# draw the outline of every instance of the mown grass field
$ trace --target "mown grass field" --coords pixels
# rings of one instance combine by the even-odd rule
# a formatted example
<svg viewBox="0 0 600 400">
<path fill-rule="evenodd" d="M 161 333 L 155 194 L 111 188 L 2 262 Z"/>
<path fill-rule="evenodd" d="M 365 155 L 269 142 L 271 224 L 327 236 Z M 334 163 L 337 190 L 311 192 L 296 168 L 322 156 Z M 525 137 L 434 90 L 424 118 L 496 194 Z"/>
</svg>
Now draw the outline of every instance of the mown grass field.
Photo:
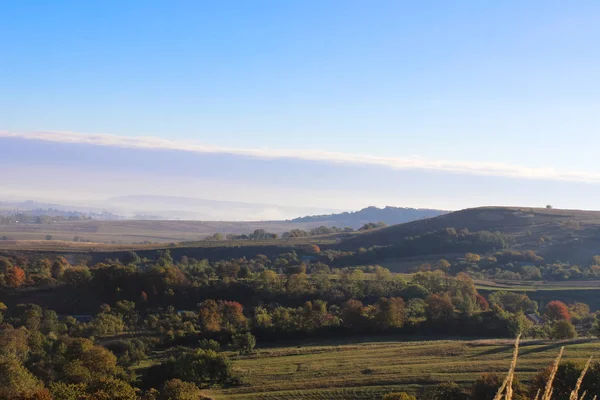
<svg viewBox="0 0 600 400">
<path fill-rule="evenodd" d="M 391 391 L 398 390 L 416 393 L 443 381 L 454 381 L 468 386 L 484 372 L 494 372 L 503 374 L 507 371 L 512 356 L 513 342 L 504 340 L 450 341 L 440 340 L 435 341 L 395 342 L 371 342 L 355 344 L 323 345 L 261 349 L 256 355 L 239 357 L 234 362 L 234 366 L 246 383 L 242 386 L 207 391 L 207 394 L 217 399 L 258 399 L 273 400 L 296 399 L 377 399 Z M 539 370 L 548 366 L 555 358 L 561 345 L 566 345 L 564 360 L 585 360 L 591 355 L 600 356 L 600 341 L 581 340 L 562 343 L 553 342 L 527 341 L 522 343 L 517 371 L 520 381 L 529 381 Z"/>
</svg>

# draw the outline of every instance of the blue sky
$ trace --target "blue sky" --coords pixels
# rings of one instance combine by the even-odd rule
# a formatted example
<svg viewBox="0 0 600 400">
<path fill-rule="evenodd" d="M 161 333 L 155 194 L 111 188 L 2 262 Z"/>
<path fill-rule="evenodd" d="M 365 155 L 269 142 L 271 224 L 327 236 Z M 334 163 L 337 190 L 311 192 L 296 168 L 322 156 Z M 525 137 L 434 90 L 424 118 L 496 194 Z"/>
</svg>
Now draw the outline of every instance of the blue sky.
<svg viewBox="0 0 600 400">
<path fill-rule="evenodd" d="M 0 7 L 0 131 L 14 132 L 55 131 L 110 134 L 127 137 L 151 136 L 227 148 L 338 152 L 353 155 L 425 159 L 433 162 L 500 163 L 521 168 L 546 168 L 562 172 L 600 174 L 597 152 L 600 141 L 600 3 L 596 1 L 362 1 L 51 1 L 1 1 Z M 567 206 L 578 203 L 562 192 L 557 201 Z M 452 174 L 451 179 L 463 188 L 474 183 Z M 423 177 L 416 172 L 402 183 L 412 185 Z M 512 204 L 533 202 L 532 197 L 515 198 Z M 552 178 L 539 184 L 551 192 Z M 493 205 L 491 196 L 480 201 Z"/>
</svg>

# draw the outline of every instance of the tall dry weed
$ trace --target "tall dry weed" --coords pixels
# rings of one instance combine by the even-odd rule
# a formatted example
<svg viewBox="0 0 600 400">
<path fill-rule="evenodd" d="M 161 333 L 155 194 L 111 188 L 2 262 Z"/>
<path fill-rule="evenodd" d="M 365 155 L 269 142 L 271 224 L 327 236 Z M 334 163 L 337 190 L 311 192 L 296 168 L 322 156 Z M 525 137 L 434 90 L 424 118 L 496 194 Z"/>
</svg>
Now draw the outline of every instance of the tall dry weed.
<svg viewBox="0 0 600 400">
<path fill-rule="evenodd" d="M 503 381 L 493 400 L 512 400 L 513 396 L 513 384 L 518 357 L 520 338 L 520 334 L 515 341 L 513 356 L 507 376 Z M 554 362 L 550 371 L 544 390 L 539 389 L 535 395 L 534 400 L 552 400 L 553 390 L 553 385 L 562 357 L 565 348 L 561 346 L 559 353 Z M 573 390 L 570 395 L 569 400 L 584 400 L 587 393 L 585 390 L 580 397 L 579 394 L 583 380 L 591 364 L 593 357 L 590 357 L 580 375 Z M 597 395 L 592 398 L 592 400 L 597 400 Z"/>
<path fill-rule="evenodd" d="M 518 358 L 518 352 L 520 339 L 521 335 L 519 334 L 515 341 L 515 347 L 513 352 L 513 356 L 509 370 L 507 376 L 504 380 L 495 397 L 494 396 L 494 400 L 502 400 L 502 395 L 506 388 L 505 400 L 512 400 L 512 385 L 514 378 L 514 373 L 516 365 Z"/>
<path fill-rule="evenodd" d="M 577 381 L 576 386 L 572 392 L 571 393 L 569 400 L 579 400 L 579 390 L 586 373 L 590 366 L 592 360 L 592 356 L 591 355 L 582 371 L 580 376 Z M 582 398 L 586 395 L 584 391 L 584 396 L 580 397 Z"/>
<path fill-rule="evenodd" d="M 541 400 L 551 400 L 552 393 L 553 389 L 552 385 L 557 372 L 564 349 L 564 345 L 560 350 L 558 355 L 554 363 L 547 382 L 544 393 L 542 396 Z"/>
</svg>

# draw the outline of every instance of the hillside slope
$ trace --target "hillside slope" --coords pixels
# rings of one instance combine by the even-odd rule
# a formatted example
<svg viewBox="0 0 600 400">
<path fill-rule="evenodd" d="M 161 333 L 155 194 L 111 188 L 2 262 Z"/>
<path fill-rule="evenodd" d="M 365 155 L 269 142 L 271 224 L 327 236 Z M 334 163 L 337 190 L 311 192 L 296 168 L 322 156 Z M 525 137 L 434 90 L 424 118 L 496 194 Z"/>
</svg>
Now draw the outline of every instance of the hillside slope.
<svg viewBox="0 0 600 400">
<path fill-rule="evenodd" d="M 421 209 L 397 207 L 388 206 L 384 208 L 380 208 L 371 206 L 354 212 L 346 212 L 335 214 L 308 216 L 294 219 L 290 222 L 319 222 L 326 223 L 340 227 L 348 226 L 356 229 L 370 222 L 384 222 L 388 225 L 392 225 L 434 217 L 447 213 L 447 211 L 432 209 Z"/>
<path fill-rule="evenodd" d="M 480 231 L 501 232 L 513 240 L 513 248 L 534 249 L 548 260 L 560 259 L 572 261 L 587 260 L 592 256 L 600 253 L 600 211 L 565 210 L 513 207 L 481 207 L 454 212 L 433 218 L 405 223 L 366 232 L 349 238 L 338 245 L 340 249 L 349 250 L 374 246 L 392 246 L 400 243 L 406 238 L 452 227 L 458 230 L 467 229 L 472 232 Z"/>
</svg>

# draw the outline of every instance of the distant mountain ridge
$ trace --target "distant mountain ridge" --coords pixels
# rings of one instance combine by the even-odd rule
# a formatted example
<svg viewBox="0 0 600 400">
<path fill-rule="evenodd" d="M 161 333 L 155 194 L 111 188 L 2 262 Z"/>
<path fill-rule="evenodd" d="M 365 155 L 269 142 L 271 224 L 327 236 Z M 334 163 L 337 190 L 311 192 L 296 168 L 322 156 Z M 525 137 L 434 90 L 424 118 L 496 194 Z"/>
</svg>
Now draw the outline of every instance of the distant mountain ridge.
<svg viewBox="0 0 600 400">
<path fill-rule="evenodd" d="M 357 228 L 368 222 L 377 222 L 381 221 L 389 225 L 399 224 L 427 218 L 436 217 L 448 213 L 448 211 L 433 209 L 422 209 L 388 206 L 381 208 L 370 206 L 357 211 L 334 214 L 307 216 L 293 219 L 291 222 L 312 222 L 337 223 L 339 227 L 346 226 Z"/>
</svg>

